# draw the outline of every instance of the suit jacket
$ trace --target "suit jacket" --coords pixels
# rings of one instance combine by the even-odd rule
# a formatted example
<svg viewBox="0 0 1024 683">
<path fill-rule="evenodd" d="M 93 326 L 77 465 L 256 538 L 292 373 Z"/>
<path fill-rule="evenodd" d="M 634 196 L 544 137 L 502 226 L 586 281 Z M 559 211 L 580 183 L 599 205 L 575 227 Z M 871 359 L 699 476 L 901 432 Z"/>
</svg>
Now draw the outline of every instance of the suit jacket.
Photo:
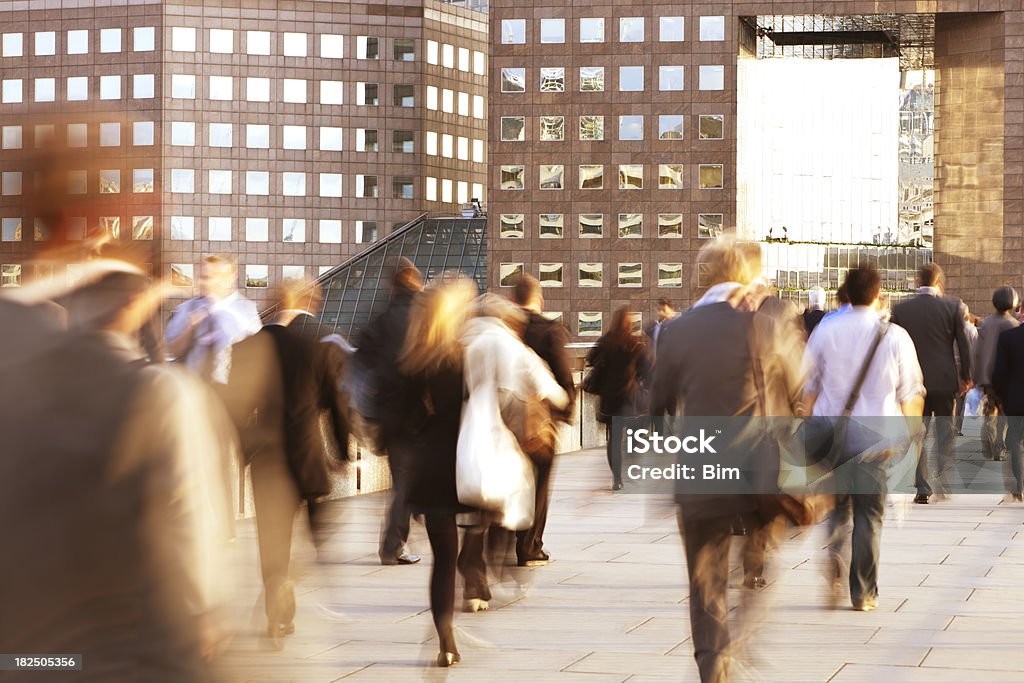
<svg viewBox="0 0 1024 683">
<path fill-rule="evenodd" d="M 921 294 L 895 306 L 892 311 L 891 321 L 906 329 L 914 343 L 923 374 L 926 392 L 938 394 L 954 394 L 959 392 L 960 380 L 969 381 L 971 377 L 971 355 L 961 312 L 963 303 L 952 297 Z M 954 352 L 954 343 L 961 359 L 959 377 Z"/>
<path fill-rule="evenodd" d="M 300 315 L 287 326 L 272 324 L 234 346 L 232 352 L 232 366 L 228 384 L 222 389 L 225 403 L 239 432 L 247 463 L 261 453 L 283 454 L 303 498 L 314 499 L 331 491 L 328 463 L 332 456 L 345 459 L 348 447 L 349 424 L 347 403 L 339 387 L 346 360 L 344 353 L 336 344 L 321 342 L 316 335 L 317 326 L 308 323 L 312 316 Z M 328 429 L 326 437 L 321 431 L 321 416 L 327 416 Z"/>
<path fill-rule="evenodd" d="M 992 387 L 1000 401 L 1005 414 L 1013 416 L 1024 416 L 1024 327 L 1018 327 L 1004 331 L 999 335 L 996 348 L 994 367 L 991 379 Z"/>
<path fill-rule="evenodd" d="M 547 365 L 558 384 L 569 396 L 569 406 L 563 411 L 559 411 L 555 416 L 566 422 L 571 419 L 576 390 L 572 375 L 572 360 L 566 347 L 570 340 L 568 331 L 563 324 L 548 319 L 537 313 L 529 312 L 527 323 L 523 333 L 523 340 Z"/>
<path fill-rule="evenodd" d="M 1018 321 L 1009 314 L 993 314 L 984 320 L 978 331 L 978 338 L 975 344 L 974 355 L 972 362 L 974 373 L 974 383 L 979 386 L 989 386 L 993 384 L 992 379 L 998 340 L 1004 331 L 1018 327 Z"/>
<path fill-rule="evenodd" d="M 806 310 L 802 315 L 803 322 L 806 334 L 809 338 L 810 335 L 825 316 L 825 311 L 821 309 Z"/>
</svg>

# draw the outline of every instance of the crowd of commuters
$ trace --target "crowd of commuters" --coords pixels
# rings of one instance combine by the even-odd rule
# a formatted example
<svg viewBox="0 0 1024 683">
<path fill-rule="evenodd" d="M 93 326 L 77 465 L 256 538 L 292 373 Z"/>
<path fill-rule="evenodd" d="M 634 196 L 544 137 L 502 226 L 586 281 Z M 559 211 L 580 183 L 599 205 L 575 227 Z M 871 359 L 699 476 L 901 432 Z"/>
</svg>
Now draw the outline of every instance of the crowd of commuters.
<svg viewBox="0 0 1024 683">
<path fill-rule="evenodd" d="M 528 275 L 516 282 L 511 298 L 479 293 L 470 279 L 447 273 L 429 282 L 405 259 L 391 265 L 392 301 L 352 346 L 319 333 L 320 290 L 314 282 L 286 281 L 266 325 L 236 287 L 238 273 L 231 259 L 210 256 L 203 264 L 199 296 L 178 306 L 160 340 L 152 323 L 166 290 L 126 256 L 101 247 L 88 254 L 52 251 L 39 262 L 83 263 L 77 283 L 45 277 L 1 299 L 0 371 L 7 394 L 23 397 L 0 410 L 6 457 L 0 460 L 0 516 L 0 544 L 20 562 L 2 564 L 0 585 L 38 588 L 10 592 L 0 639 L 14 650 L 83 652 L 95 680 L 203 681 L 212 677 L 210 663 L 230 629 L 223 617 L 232 584 L 224 561 L 233 540 L 232 467 L 250 468 L 268 637 L 278 649 L 295 630 L 296 595 L 290 563 L 293 523 L 299 510 L 317 548 L 329 535 L 322 505 L 356 438 L 387 459 L 394 484 L 378 547 L 382 565 L 418 563 L 406 546 L 413 517 L 422 519 L 433 557 L 428 596 L 438 639 L 437 665 L 448 668 L 461 660 L 453 623 L 459 574 L 466 611 L 487 610 L 492 580 L 508 567 L 540 568 L 551 560 L 544 543 L 559 427 L 579 415 L 567 329 L 545 316 L 541 285 Z M 915 500 L 922 505 L 949 491 L 944 478 L 958 430 L 953 419 L 974 385 L 982 397 L 984 456 L 998 461 L 1010 454 L 1013 498 L 1024 493 L 1020 419 L 1024 414 L 1024 334 L 1015 317 L 1020 301 L 1009 286 L 993 294 L 994 312 L 972 333 L 973 322 L 961 301 L 945 294 L 942 270 L 934 263 L 920 269 L 918 294 L 888 310 L 882 302 L 881 276 L 869 263 L 848 270 L 836 310 L 826 314 L 824 290 L 812 289 L 807 311 L 774 295 L 763 279 L 759 245 L 724 236 L 706 244 L 698 257 L 711 281 L 699 300 L 682 313 L 662 299 L 651 326 L 638 331 L 627 306 L 616 311 L 607 332 L 589 353 L 581 389 L 596 395 L 598 421 L 607 426 L 612 490 L 623 488 L 623 467 L 613 428 L 617 417 L 643 416 L 830 419 L 837 443 L 826 456 L 833 475 L 826 577 L 836 604 L 846 581 L 854 610 L 869 611 L 878 606 L 879 545 L 886 498 L 886 463 L 894 448 L 857 419 L 894 418 L 905 444 L 924 443 L 923 432 L 934 430 L 933 446 L 918 457 Z M 743 435 L 742 450 L 757 462 L 758 494 L 728 493 L 677 495 L 679 523 L 689 574 L 689 608 L 694 650 L 702 682 L 726 683 L 738 657 L 728 631 L 730 550 L 733 535 L 744 535 L 743 585 L 755 592 L 766 585 L 765 564 L 783 525 L 822 519 L 820 500 L 777 490 L 783 447 L 770 429 Z M 51 514 L 19 515 L 38 506 L 40 491 L 56 501 Z M 42 542 L 56 525 L 66 542 L 59 549 Z"/>
</svg>

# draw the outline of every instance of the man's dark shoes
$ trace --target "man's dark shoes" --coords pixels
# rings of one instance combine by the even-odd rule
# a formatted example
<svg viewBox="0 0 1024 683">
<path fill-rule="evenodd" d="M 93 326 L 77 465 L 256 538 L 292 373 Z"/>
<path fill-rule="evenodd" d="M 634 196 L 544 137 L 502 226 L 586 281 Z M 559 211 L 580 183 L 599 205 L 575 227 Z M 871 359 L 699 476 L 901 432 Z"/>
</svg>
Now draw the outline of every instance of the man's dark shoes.
<svg viewBox="0 0 1024 683">
<path fill-rule="evenodd" d="M 917 494 L 914 499 L 914 503 L 919 504 L 929 504 L 929 495 L 923 494 Z"/>
<path fill-rule="evenodd" d="M 743 586 L 746 588 L 754 590 L 759 590 L 764 589 L 767 585 L 766 579 L 762 576 L 749 576 L 744 579 Z"/>
</svg>

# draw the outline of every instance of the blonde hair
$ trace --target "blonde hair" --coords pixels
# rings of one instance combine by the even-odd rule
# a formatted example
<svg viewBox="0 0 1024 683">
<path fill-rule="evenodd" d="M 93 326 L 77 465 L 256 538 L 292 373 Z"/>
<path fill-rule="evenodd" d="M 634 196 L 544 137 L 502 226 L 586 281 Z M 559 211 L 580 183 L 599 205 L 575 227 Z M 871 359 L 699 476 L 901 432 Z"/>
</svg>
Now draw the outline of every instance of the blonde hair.
<svg viewBox="0 0 1024 683">
<path fill-rule="evenodd" d="M 314 313 L 318 312 L 322 303 L 323 295 L 321 286 L 316 282 L 306 278 L 287 278 L 274 287 L 272 300 L 277 302 L 282 309 L 299 309 Z"/>
<path fill-rule="evenodd" d="M 761 274 L 762 259 L 760 245 L 754 242 L 742 241 L 731 235 L 723 235 L 704 245 L 698 253 L 697 262 L 706 267 L 709 286 L 725 282 L 737 282 L 746 287 Z"/>
<path fill-rule="evenodd" d="M 434 372 L 443 367 L 461 367 L 463 351 L 459 338 L 466 320 L 471 312 L 471 304 L 477 293 L 473 281 L 462 276 L 444 276 L 417 296 L 412 308 L 409 325 L 399 359 L 399 369 L 403 374 L 410 375 Z"/>
</svg>

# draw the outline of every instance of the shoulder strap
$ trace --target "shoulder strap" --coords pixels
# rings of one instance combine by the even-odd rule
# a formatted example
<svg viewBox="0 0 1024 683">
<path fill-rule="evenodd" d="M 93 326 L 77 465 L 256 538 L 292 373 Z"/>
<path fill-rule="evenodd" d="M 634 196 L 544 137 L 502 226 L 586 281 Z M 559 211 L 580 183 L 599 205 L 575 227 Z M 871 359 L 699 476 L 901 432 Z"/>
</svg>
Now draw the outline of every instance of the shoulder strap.
<svg viewBox="0 0 1024 683">
<path fill-rule="evenodd" d="M 845 405 L 843 415 L 848 418 L 852 413 L 853 408 L 859 398 L 861 390 L 866 379 L 867 374 L 878 349 L 889 328 L 889 324 L 885 323 L 881 323 L 875 337 L 864 361 L 850 395 Z"/>
</svg>

